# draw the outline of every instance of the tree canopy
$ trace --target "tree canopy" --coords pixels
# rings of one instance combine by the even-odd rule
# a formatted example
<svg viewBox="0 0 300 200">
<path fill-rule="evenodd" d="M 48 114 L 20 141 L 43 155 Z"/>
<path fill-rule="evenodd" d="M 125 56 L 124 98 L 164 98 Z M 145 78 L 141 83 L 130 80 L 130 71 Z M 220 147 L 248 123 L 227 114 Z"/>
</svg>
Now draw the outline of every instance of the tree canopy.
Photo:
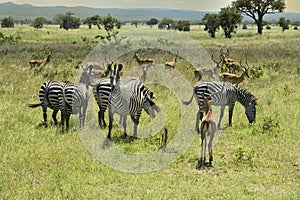
<svg viewBox="0 0 300 200">
<path fill-rule="evenodd" d="M 262 24 L 264 15 L 268 14 L 272 14 L 278 12 L 282 12 L 285 8 L 285 1 L 283 0 L 237 0 L 232 2 L 232 6 L 236 8 L 239 12 L 243 13 L 253 19 L 257 25 L 258 30 L 258 34 L 262 34 L 262 30 L 263 28 Z"/>
<path fill-rule="evenodd" d="M 219 13 L 219 17 L 218 15 L 220 25 L 224 31 L 226 39 L 227 38 L 231 38 L 231 34 L 234 32 L 237 27 L 237 24 L 241 23 L 243 16 L 242 18 L 241 14 L 237 13 L 236 9 L 231 7 L 224 7 L 226 8 L 221 8 L 221 10 Z"/>
</svg>

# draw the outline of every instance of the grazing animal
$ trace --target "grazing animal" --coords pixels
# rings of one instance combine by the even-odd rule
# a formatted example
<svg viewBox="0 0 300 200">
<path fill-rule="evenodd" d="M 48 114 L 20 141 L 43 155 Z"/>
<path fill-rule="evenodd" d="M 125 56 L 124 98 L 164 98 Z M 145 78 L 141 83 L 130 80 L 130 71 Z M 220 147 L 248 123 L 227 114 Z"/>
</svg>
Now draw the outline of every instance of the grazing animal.
<svg viewBox="0 0 300 200">
<path fill-rule="evenodd" d="M 202 94 L 206 97 L 210 97 L 212 100 L 212 104 L 217 106 L 221 106 L 220 119 L 219 117 L 218 128 L 220 129 L 222 119 L 224 115 L 225 106 L 228 105 L 229 107 L 229 126 L 232 126 L 232 118 L 234 106 L 236 101 L 240 102 L 244 106 L 246 115 L 248 119 L 249 123 L 254 123 L 256 116 L 256 98 L 249 92 L 231 83 L 225 82 L 216 82 L 205 81 L 199 82 L 195 85 L 193 92 L 192 98 L 188 101 L 181 102 L 186 105 L 189 105 L 192 101 L 194 96 L 197 101 L 199 108 L 199 110 L 197 114 L 196 123 L 195 129 L 199 132 L 199 119 L 202 119 L 203 113 L 201 110 L 204 100 Z"/>
<path fill-rule="evenodd" d="M 88 93 L 87 89 L 85 85 L 80 83 L 77 85 L 73 84 L 69 82 L 65 82 L 63 85 L 62 96 L 61 94 L 59 98 L 60 104 L 61 114 L 62 128 L 62 132 L 64 132 L 64 125 L 66 121 L 66 130 L 69 131 L 69 123 L 70 115 L 73 114 L 78 114 L 79 112 L 80 127 L 81 129 L 84 125 L 88 103 Z"/>
<path fill-rule="evenodd" d="M 212 100 L 208 98 L 206 98 L 202 93 L 203 103 L 203 107 L 202 105 L 201 111 L 205 112 L 205 116 L 203 117 L 200 129 L 201 139 L 201 151 L 197 166 L 195 167 L 200 170 L 202 166 L 206 166 L 206 149 L 208 146 L 209 158 L 209 165 L 207 166 L 212 166 L 213 156 L 212 148 L 212 144 L 216 130 L 216 124 L 213 117 L 212 110 Z M 207 137 L 209 137 L 209 141 L 207 146 Z"/>
<path fill-rule="evenodd" d="M 103 78 L 99 80 L 99 81 L 93 88 L 93 94 L 99 108 L 98 115 L 98 119 L 99 125 L 102 129 L 106 127 L 105 117 L 104 115 L 106 110 L 109 105 L 109 100 L 111 93 L 111 86 L 110 79 L 108 78 Z M 145 86 L 141 88 L 146 97 L 147 101 L 152 104 L 153 108 L 157 111 L 159 111 L 159 109 L 156 105 L 152 103 L 155 98 L 153 93 L 150 89 Z M 125 84 L 129 82 L 133 80 L 130 79 L 121 79 L 121 83 Z M 147 105 L 143 105 L 144 108 Z"/>
<path fill-rule="evenodd" d="M 234 59 L 230 58 L 228 58 L 229 54 L 229 50 L 227 48 L 225 53 L 222 48 L 220 51 L 220 58 L 222 62 L 222 65 L 225 65 L 227 69 L 228 69 L 230 73 L 238 73 L 240 69 L 240 63 L 236 62 Z"/>
<path fill-rule="evenodd" d="M 31 69 L 35 67 L 35 66 L 39 66 L 38 67 L 42 65 L 43 64 L 45 65 L 49 63 L 52 56 L 52 52 L 50 51 L 48 54 L 47 58 L 42 60 L 33 60 L 29 61 L 29 62 Z"/>
<path fill-rule="evenodd" d="M 135 58 L 139 66 L 140 64 L 140 66 L 143 65 L 148 64 L 146 65 L 151 66 L 153 64 L 154 60 L 150 58 L 140 58 L 136 52 L 135 55 L 132 57 Z"/>
<path fill-rule="evenodd" d="M 52 117 L 55 125 L 59 124 L 58 123 L 57 118 L 56 119 L 57 114 L 60 109 L 60 105 L 59 98 L 62 94 L 62 84 L 59 82 L 53 80 L 49 80 L 51 81 L 44 82 L 40 88 L 39 93 L 39 95 L 40 103 L 27 105 L 31 108 L 35 108 L 40 106 L 42 107 L 44 123 L 42 124 L 46 127 L 48 126 L 47 121 L 47 108 L 49 108 L 53 110 L 53 112 Z"/>
<path fill-rule="evenodd" d="M 145 87 L 142 82 L 137 80 L 127 81 L 124 82 L 120 80 L 120 72 L 124 66 L 121 64 L 115 65 L 113 66 L 115 67 L 109 66 L 108 70 L 110 71 L 110 75 L 111 93 L 109 100 L 109 129 L 107 138 L 111 140 L 111 133 L 114 114 L 117 113 L 123 118 L 124 137 L 127 138 L 126 127 L 126 119 L 127 115 L 130 115 L 132 120 L 134 123 L 134 132 L 133 136 L 137 138 L 137 128 L 142 109 L 143 108 L 151 118 L 155 118 L 155 110 L 158 111 L 156 108 L 158 108 L 153 101 L 147 98 Z"/>
<path fill-rule="evenodd" d="M 166 62 L 165 65 L 165 69 L 172 69 L 170 68 L 174 69 L 177 61 L 177 54 L 174 58 L 173 56 L 173 60 L 171 61 Z"/>
<path fill-rule="evenodd" d="M 217 62 L 219 61 L 214 60 L 213 55 L 213 53 L 211 57 L 211 58 L 215 64 L 216 65 L 212 68 L 208 67 L 198 68 L 194 70 L 194 74 L 195 78 L 199 81 L 205 76 L 209 77 L 208 78 L 208 80 L 213 80 L 214 78 L 214 74 L 217 74 L 218 72 L 218 70 L 222 61 Z"/>
<path fill-rule="evenodd" d="M 250 78 L 249 74 L 248 73 L 248 69 L 244 68 L 244 72 L 240 75 L 229 73 L 223 73 L 219 74 L 220 80 L 226 82 L 230 82 L 230 83 L 238 85 L 239 84 L 243 81 L 244 81 L 245 77 L 245 76 L 249 78 Z"/>
</svg>

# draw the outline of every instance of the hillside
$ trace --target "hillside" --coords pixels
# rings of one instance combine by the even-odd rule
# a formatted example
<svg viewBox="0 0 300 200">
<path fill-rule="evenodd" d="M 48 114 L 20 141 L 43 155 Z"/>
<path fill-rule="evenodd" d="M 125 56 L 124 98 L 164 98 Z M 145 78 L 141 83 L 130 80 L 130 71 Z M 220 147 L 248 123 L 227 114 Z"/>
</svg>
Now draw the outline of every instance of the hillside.
<svg viewBox="0 0 300 200">
<path fill-rule="evenodd" d="M 191 10 L 179 10 L 163 8 L 155 8 L 133 9 L 106 8 L 95 8 L 79 6 L 80 7 L 67 7 L 63 6 L 45 7 L 39 7 L 33 6 L 29 4 L 24 4 L 20 5 L 9 2 L 7 3 L 0 3 L 0 19 L 4 17 L 11 16 L 15 19 L 19 20 L 24 19 L 32 19 L 41 16 L 51 19 L 57 14 L 65 13 L 69 11 L 74 12 L 76 16 L 82 19 L 91 16 L 98 14 L 99 15 L 105 15 L 110 14 L 118 18 L 122 21 L 137 20 L 148 20 L 153 17 L 159 19 L 166 17 L 176 19 L 185 19 L 189 20 L 194 21 L 200 20 L 207 12 Z M 300 20 L 300 13 L 279 13 L 281 14 L 267 15 L 264 20 L 278 20 L 281 16 L 292 21 Z M 244 20 L 251 20 L 244 16 Z"/>
</svg>

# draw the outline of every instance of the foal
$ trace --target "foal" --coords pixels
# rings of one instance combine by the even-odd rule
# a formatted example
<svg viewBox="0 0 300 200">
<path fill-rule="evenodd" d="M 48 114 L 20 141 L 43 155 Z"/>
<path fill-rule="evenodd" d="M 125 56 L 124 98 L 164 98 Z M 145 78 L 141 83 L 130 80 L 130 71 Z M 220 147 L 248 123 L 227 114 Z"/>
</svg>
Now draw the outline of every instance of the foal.
<svg viewBox="0 0 300 200">
<path fill-rule="evenodd" d="M 209 166 L 210 168 L 212 165 L 213 158 L 212 151 L 212 142 L 215 134 L 216 128 L 216 124 L 213 117 L 212 110 L 212 100 L 209 98 L 207 98 L 202 94 L 204 100 L 203 105 L 201 109 L 201 111 L 205 112 L 205 116 L 203 117 L 200 129 L 201 137 L 201 151 L 200 158 L 196 167 L 196 169 L 201 169 L 201 167 Z M 208 148 L 209 156 L 209 163 L 205 163 L 206 158 L 207 138 L 208 136 L 209 138 Z"/>
</svg>

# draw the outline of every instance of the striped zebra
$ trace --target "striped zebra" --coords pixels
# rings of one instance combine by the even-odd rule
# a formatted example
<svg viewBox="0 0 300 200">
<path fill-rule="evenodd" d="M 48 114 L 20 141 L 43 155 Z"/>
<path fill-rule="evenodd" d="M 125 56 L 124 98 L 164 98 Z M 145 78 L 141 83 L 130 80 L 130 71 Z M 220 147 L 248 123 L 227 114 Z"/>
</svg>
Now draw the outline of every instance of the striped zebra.
<svg viewBox="0 0 300 200">
<path fill-rule="evenodd" d="M 142 109 L 143 108 L 151 118 L 155 118 L 155 111 L 159 112 L 159 109 L 151 99 L 147 97 L 148 90 L 141 81 L 137 80 L 123 80 L 125 81 L 120 80 L 120 72 L 124 66 L 121 64 L 115 64 L 113 68 L 109 65 L 108 69 L 110 73 L 111 94 L 109 98 L 109 124 L 108 139 L 111 139 L 111 133 L 114 113 L 118 113 L 123 120 L 124 135 L 125 139 L 127 137 L 126 128 L 126 119 L 127 115 L 130 115 L 132 120 L 134 123 L 134 132 L 133 136 L 137 138 L 137 127 L 139 123 L 139 119 L 141 115 Z M 153 92 L 152 95 L 153 98 Z"/>
<path fill-rule="evenodd" d="M 111 88 L 110 79 L 108 78 L 101 78 L 97 84 L 93 87 L 93 94 L 99 108 L 98 115 L 98 119 L 99 125 L 101 128 L 105 128 L 106 126 L 105 118 L 104 114 L 109 104 L 109 100 L 111 93 Z M 153 101 L 154 97 L 154 95 L 152 91 L 148 88 L 145 86 L 143 84 L 141 89 L 144 93 L 148 102 L 158 111 L 159 111 L 159 109 L 155 104 Z M 128 83 L 133 80 L 129 79 L 121 79 L 122 84 L 124 84 Z M 121 117 L 119 124 L 121 124 L 122 120 L 122 118 Z M 143 107 L 145 107 L 144 104 Z"/>
<path fill-rule="evenodd" d="M 49 80 L 49 81 L 44 82 L 40 88 L 39 93 L 39 95 L 40 103 L 27 105 L 31 108 L 35 108 L 40 106 L 42 107 L 44 123 L 42 124 L 46 127 L 48 126 L 47 123 L 47 108 L 49 108 L 53 110 L 52 117 L 54 121 L 55 126 L 56 125 L 58 124 L 57 117 L 56 119 L 57 114 L 60 109 L 59 96 L 62 95 L 62 84 L 58 82 L 53 80 Z"/>
<path fill-rule="evenodd" d="M 256 116 L 256 98 L 248 91 L 228 82 L 218 82 L 202 81 L 204 82 L 199 82 L 195 85 L 192 98 L 188 101 L 182 104 L 189 105 L 192 101 L 194 96 L 198 104 L 199 108 L 196 119 L 196 124 L 195 128 L 199 133 L 199 119 L 202 119 L 203 114 L 200 110 L 203 105 L 203 93 L 205 97 L 210 97 L 212 100 L 212 104 L 217 106 L 221 106 L 220 116 L 218 124 L 218 128 L 220 128 L 221 121 L 224 115 L 225 106 L 228 105 L 229 107 L 229 126 L 232 126 L 232 118 L 234 106 L 236 101 L 240 102 L 244 106 L 246 115 L 248 119 L 249 123 L 254 123 Z"/>
<path fill-rule="evenodd" d="M 61 113 L 62 113 L 61 117 L 62 125 L 62 131 L 64 131 L 64 124 L 66 120 L 66 129 L 68 132 L 69 128 L 69 123 L 70 115 L 73 114 L 78 114 L 79 112 L 80 128 L 84 126 L 85 119 L 87 107 L 88 105 L 88 93 L 87 89 L 85 85 L 80 83 L 77 85 L 73 84 L 69 82 L 65 82 L 63 85 L 62 95 L 59 97 Z"/>
</svg>

